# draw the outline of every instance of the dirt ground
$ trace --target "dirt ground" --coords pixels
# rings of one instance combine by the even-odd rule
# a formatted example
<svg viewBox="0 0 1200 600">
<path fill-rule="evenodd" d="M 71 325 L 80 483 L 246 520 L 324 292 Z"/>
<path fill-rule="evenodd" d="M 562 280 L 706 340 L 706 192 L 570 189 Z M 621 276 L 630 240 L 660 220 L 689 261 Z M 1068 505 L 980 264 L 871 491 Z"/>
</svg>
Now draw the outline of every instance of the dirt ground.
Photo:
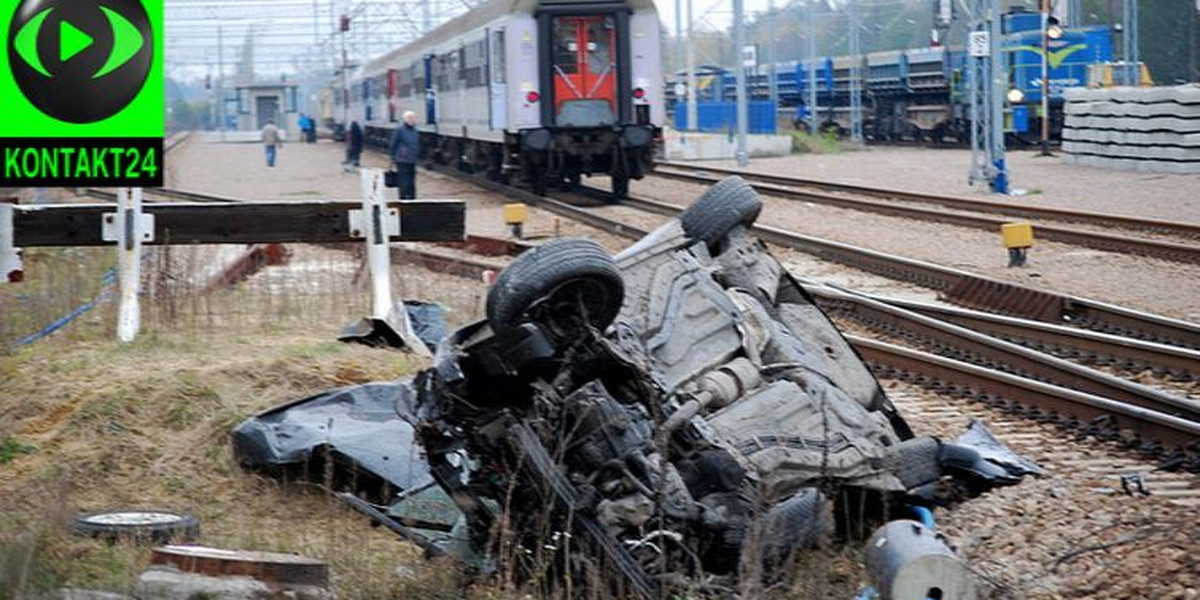
<svg viewBox="0 0 1200 600">
<path fill-rule="evenodd" d="M 1040 157 L 1036 151 L 1010 151 L 1007 156 L 1013 190 L 1024 190 L 1024 195 L 1006 197 L 1012 204 L 1065 208 L 1195 223 L 1200 223 L 1200 176 L 1138 173 L 1064 164 L 1061 157 Z M 1005 198 L 969 188 L 966 183 L 971 151 L 962 149 L 931 149 L 904 147 L 871 146 L 865 148 L 830 154 L 801 154 L 784 157 L 753 159 L 747 168 L 769 173 L 918 192 L 965 196 L 986 196 L 993 200 Z M 710 161 L 713 165 L 736 167 L 735 160 Z"/>
</svg>

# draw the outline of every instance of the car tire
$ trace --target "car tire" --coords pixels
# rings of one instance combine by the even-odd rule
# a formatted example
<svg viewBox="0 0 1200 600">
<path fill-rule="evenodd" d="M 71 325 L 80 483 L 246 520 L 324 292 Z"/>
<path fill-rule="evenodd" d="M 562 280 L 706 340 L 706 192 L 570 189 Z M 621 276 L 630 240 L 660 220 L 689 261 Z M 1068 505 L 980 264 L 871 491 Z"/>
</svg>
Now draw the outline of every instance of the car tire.
<svg viewBox="0 0 1200 600">
<path fill-rule="evenodd" d="M 193 541 L 199 536 L 199 520 L 193 515 L 171 511 L 152 509 L 124 509 L 84 513 L 76 516 L 72 524 L 72 530 L 75 534 L 112 541 L 122 540 L 145 541 L 156 543 L 185 542 Z"/>
<path fill-rule="evenodd" d="M 717 183 L 698 198 L 679 217 L 684 232 L 694 240 L 701 241 L 711 246 L 716 244 L 738 225 L 751 226 L 762 210 L 762 202 L 755 191 L 739 176 L 731 176 Z"/>
<path fill-rule="evenodd" d="M 582 305 L 587 324 L 599 330 L 606 328 L 619 312 L 624 296 L 624 281 L 611 256 L 596 242 L 580 238 L 564 238 L 545 243 L 523 253 L 501 272 L 487 296 L 486 311 L 491 328 L 498 332 L 508 331 L 529 320 L 553 319 L 561 329 L 564 311 L 556 311 L 556 303 L 570 303 L 564 314 L 578 317 L 579 311 L 569 309 Z M 530 315 L 531 309 L 536 309 L 541 315 Z"/>
</svg>

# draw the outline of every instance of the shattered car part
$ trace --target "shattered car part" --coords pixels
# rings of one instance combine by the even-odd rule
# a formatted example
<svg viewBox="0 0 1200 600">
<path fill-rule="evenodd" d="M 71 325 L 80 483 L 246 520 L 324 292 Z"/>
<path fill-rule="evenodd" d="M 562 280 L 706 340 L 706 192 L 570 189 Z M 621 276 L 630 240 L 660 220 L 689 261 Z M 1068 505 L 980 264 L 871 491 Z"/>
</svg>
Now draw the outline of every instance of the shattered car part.
<svg viewBox="0 0 1200 600">
<path fill-rule="evenodd" d="M 391 452 L 418 463 L 462 515 L 451 536 L 487 564 L 508 564 L 519 576 L 543 586 L 569 585 L 649 598 L 680 586 L 714 592 L 736 589 L 740 563 L 751 556 L 771 567 L 810 547 L 836 527 L 851 532 L 853 520 L 881 522 L 907 505 L 928 505 L 940 480 L 965 481 L 973 491 L 1014 483 L 1029 470 L 995 447 L 984 450 L 914 434 L 862 361 L 812 299 L 747 230 L 762 208 L 756 193 L 737 177 L 718 183 L 681 214 L 613 258 L 588 239 L 557 239 L 520 255 L 500 275 L 488 295 L 487 319 L 453 332 L 439 344 L 433 366 L 406 384 L 396 417 L 413 426 L 395 438 L 372 438 L 369 453 Z M 404 527 L 411 498 L 406 495 L 390 508 L 389 527 Z M 403 490 L 426 490 L 425 482 L 395 482 Z M 570 544 L 551 541 L 569 535 Z"/>
<path fill-rule="evenodd" d="M 897 520 L 880 527 L 867 542 L 865 553 L 865 564 L 868 575 L 882 600 L 926 600 L 938 598 L 962 600 L 975 600 L 978 594 L 968 568 L 947 544 L 942 536 L 917 521 Z"/>
<path fill-rule="evenodd" d="M 112 542 L 123 541 L 134 541 L 154 543 L 186 542 L 195 540 L 199 535 L 199 520 L 192 514 L 156 509 L 121 509 L 85 513 L 75 516 L 70 529 L 76 534 L 101 539 Z"/>
</svg>

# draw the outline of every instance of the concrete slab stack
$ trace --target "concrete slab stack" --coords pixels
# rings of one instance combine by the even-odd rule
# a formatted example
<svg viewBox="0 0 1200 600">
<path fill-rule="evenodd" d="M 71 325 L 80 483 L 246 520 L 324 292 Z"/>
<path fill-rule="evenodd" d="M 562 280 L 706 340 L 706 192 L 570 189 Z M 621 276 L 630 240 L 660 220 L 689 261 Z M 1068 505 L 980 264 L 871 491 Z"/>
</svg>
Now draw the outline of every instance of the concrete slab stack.
<svg viewBox="0 0 1200 600">
<path fill-rule="evenodd" d="M 1177 87 L 1092 89 L 1074 88 L 1065 90 L 1065 125 L 1063 133 L 1064 161 L 1072 164 L 1137 171 L 1188 174 L 1200 174 L 1200 85 L 1186 85 Z"/>
</svg>

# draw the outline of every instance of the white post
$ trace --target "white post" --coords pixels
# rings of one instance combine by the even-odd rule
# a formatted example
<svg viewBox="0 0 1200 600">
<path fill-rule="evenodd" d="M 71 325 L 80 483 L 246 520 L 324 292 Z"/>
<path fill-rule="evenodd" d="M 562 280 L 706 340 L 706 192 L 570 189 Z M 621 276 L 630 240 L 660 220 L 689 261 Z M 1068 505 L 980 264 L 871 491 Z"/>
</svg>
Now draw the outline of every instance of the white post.
<svg viewBox="0 0 1200 600">
<path fill-rule="evenodd" d="M 15 247 L 15 231 L 13 227 L 13 205 L 0 198 L 0 283 L 10 283 L 20 281 L 23 273 L 23 268 L 19 249 Z"/>
<path fill-rule="evenodd" d="M 390 266 L 389 235 L 386 203 L 383 199 L 382 178 L 381 173 L 376 169 L 365 168 L 360 171 L 363 197 L 361 232 L 367 243 L 367 258 L 372 290 L 372 317 L 385 319 L 393 306 L 390 280 Z"/>
<path fill-rule="evenodd" d="M 117 333 L 118 341 L 125 343 L 133 341 L 140 329 L 140 315 L 139 294 L 141 274 L 142 226 L 142 188 L 119 188 L 117 192 L 117 208 L 115 224 L 118 262 L 119 292 Z"/>
</svg>

